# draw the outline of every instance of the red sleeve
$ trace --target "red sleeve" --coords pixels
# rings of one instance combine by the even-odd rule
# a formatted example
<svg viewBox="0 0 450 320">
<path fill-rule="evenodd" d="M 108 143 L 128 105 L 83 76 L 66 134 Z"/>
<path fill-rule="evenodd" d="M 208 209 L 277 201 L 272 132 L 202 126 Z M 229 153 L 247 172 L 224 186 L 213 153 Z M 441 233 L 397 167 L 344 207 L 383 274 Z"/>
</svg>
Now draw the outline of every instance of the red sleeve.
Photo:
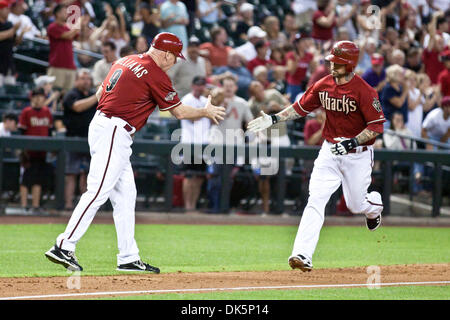
<svg viewBox="0 0 450 320">
<path fill-rule="evenodd" d="M 54 38 L 58 39 L 62 37 L 61 36 L 65 31 L 63 27 L 58 25 L 55 23 L 54 23 L 50 25 L 47 30 L 48 36 Z"/>
<path fill-rule="evenodd" d="M 293 105 L 294 110 L 300 115 L 304 117 L 305 116 L 317 108 L 321 107 L 321 105 L 318 92 L 315 89 L 315 85 L 314 85 L 310 87 L 309 87 L 305 93 L 302 96 L 299 101 L 296 101 Z"/>
<path fill-rule="evenodd" d="M 360 101 L 361 111 L 365 120 L 367 125 L 367 129 L 375 132 L 382 133 L 383 131 L 383 124 L 386 120 L 378 97 L 378 93 L 373 89 L 368 91 L 360 97 Z"/>
<path fill-rule="evenodd" d="M 173 87 L 171 82 L 168 76 L 164 73 L 159 77 L 149 77 L 150 81 L 150 86 L 153 98 L 161 111 L 169 110 L 180 105 L 181 103 L 177 93 Z M 154 81 L 153 78 L 159 79 Z"/>
<path fill-rule="evenodd" d="M 27 109 L 24 109 L 21 113 L 19 117 L 19 122 L 18 126 L 19 128 L 27 130 L 29 126 L 29 118 Z"/>
</svg>

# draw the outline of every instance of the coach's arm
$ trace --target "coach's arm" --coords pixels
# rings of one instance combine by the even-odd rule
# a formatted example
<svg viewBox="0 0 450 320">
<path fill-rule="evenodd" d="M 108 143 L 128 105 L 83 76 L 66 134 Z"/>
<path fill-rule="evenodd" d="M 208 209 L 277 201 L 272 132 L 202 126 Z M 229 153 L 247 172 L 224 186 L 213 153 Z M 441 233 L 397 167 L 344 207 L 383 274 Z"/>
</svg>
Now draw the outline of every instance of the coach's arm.
<svg viewBox="0 0 450 320">
<path fill-rule="evenodd" d="M 175 117 L 180 120 L 184 119 L 191 120 L 197 120 L 204 117 L 211 119 L 214 123 L 218 125 L 220 121 L 224 119 L 225 113 L 225 108 L 220 106 L 215 106 L 211 104 L 211 96 L 208 96 L 208 100 L 204 108 L 196 108 L 186 105 L 182 103 L 179 106 L 169 110 L 171 114 Z"/>
</svg>

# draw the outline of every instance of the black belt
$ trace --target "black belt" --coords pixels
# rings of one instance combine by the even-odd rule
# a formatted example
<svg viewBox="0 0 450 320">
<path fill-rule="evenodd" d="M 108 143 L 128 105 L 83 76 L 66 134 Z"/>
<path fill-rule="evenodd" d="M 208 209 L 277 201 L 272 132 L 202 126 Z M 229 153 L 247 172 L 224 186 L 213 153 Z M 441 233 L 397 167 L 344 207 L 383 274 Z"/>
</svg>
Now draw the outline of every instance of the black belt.
<svg viewBox="0 0 450 320">
<path fill-rule="evenodd" d="M 128 123 L 124 125 L 124 129 L 128 132 L 132 132 L 133 130 L 133 129 Z M 110 119 L 112 118 L 112 115 L 109 115 L 101 111 L 100 110 L 100 115 Z"/>
<path fill-rule="evenodd" d="M 361 152 L 367 151 L 368 149 L 368 147 L 367 146 L 363 146 Z M 353 149 L 348 152 L 349 153 L 355 153 L 358 151 L 355 149 Z"/>
</svg>

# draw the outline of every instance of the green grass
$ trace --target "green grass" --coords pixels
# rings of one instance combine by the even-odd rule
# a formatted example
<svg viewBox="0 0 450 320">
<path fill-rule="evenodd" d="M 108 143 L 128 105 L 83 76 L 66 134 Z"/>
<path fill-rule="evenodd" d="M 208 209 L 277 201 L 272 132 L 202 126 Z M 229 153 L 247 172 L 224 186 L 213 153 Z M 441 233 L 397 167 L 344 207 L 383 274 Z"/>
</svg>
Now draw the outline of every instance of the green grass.
<svg viewBox="0 0 450 320">
<path fill-rule="evenodd" d="M 162 294 L 131 296 L 101 298 L 101 300 L 397 300 L 401 299 L 416 300 L 450 300 L 450 290 L 449 286 L 403 286 L 401 287 L 382 287 L 379 289 L 357 288 L 319 289 L 297 290 L 269 290 L 251 291 L 229 292 L 223 292 L 187 294 Z"/>
<path fill-rule="evenodd" d="M 268 226 L 146 225 L 136 225 L 136 239 L 143 259 L 161 268 L 162 272 L 242 271 L 289 270 L 287 260 L 291 252 L 294 239 L 298 227 Z M 349 267 L 355 266 L 430 263 L 449 262 L 450 252 L 449 228 L 412 228 L 384 227 L 374 232 L 369 232 L 363 227 L 323 227 L 313 262 L 315 268 Z M 68 274 L 61 266 L 50 263 L 45 259 L 44 254 L 54 243 L 56 236 L 65 229 L 65 225 L 0 225 L 0 277 L 41 276 L 64 276 Z M 84 275 L 104 275 L 119 274 L 115 271 L 117 248 L 115 229 L 113 225 L 93 224 L 78 245 L 76 253 L 81 265 L 85 268 Z"/>
</svg>

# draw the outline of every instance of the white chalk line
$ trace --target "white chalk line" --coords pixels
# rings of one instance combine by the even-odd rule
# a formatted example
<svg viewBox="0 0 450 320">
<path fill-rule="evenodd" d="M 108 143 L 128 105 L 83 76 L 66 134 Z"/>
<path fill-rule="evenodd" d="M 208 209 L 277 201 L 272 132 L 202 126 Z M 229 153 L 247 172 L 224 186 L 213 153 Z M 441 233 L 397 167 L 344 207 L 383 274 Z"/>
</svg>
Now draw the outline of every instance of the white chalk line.
<svg viewBox="0 0 450 320">
<path fill-rule="evenodd" d="M 31 299 L 45 299 L 56 298 L 77 297 L 98 296 L 109 295 L 133 295 L 146 294 L 169 293 L 203 292 L 224 291 L 264 290 L 275 289 L 325 288 L 363 287 L 374 288 L 381 286 L 397 286 L 420 285 L 436 285 L 440 284 L 449 285 L 450 281 L 431 281 L 427 282 L 400 282 L 394 283 L 346 284 L 312 285 L 275 286 L 245 287 L 223 288 L 208 288 L 186 289 L 147 290 L 129 291 L 92 292 L 84 293 L 57 294 L 45 295 L 20 296 L 10 297 L 1 297 L 0 300 L 17 300 L 22 299 L 26 300 Z"/>
</svg>

